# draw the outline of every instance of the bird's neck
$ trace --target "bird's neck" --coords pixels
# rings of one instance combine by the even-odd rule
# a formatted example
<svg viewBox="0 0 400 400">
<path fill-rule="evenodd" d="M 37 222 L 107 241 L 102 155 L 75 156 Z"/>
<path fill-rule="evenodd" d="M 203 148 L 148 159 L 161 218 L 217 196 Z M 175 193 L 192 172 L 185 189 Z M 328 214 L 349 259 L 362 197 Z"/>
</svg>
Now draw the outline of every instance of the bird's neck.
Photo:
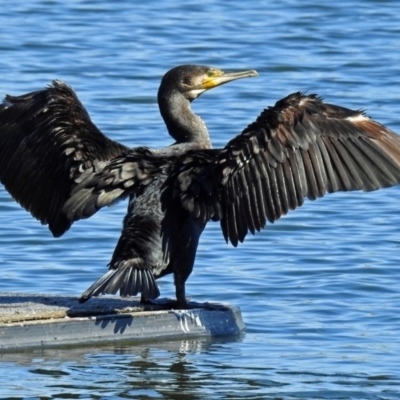
<svg viewBox="0 0 400 400">
<path fill-rule="evenodd" d="M 203 120 L 191 110 L 191 105 L 189 100 L 184 97 L 181 93 L 171 93 L 167 96 L 159 96 L 159 102 L 160 112 L 163 118 L 169 133 L 176 141 L 178 143 L 198 143 L 207 148 L 211 148 L 211 144 L 209 134 L 206 126 Z"/>
</svg>

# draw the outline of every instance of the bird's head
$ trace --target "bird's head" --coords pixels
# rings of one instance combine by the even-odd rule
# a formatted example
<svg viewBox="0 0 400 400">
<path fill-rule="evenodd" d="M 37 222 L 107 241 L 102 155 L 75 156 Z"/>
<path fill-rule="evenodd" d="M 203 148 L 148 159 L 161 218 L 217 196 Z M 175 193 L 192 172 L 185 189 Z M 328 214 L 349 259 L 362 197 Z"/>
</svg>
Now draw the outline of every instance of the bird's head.
<svg viewBox="0 0 400 400">
<path fill-rule="evenodd" d="M 176 90 L 185 96 L 184 97 L 190 101 L 194 100 L 204 92 L 208 90 L 226 83 L 242 78 L 259 76 L 255 70 L 251 70 L 231 72 L 226 72 L 219 69 L 207 66 L 193 65 L 182 65 L 169 70 L 163 77 L 160 87 L 160 92 L 171 90 Z"/>
</svg>

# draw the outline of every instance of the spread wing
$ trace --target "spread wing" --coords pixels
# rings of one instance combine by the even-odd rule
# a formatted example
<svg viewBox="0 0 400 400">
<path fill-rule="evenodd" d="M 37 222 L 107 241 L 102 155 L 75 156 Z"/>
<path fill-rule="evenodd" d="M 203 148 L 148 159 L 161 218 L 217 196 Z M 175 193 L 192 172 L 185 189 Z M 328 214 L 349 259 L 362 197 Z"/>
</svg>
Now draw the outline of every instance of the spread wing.
<svg viewBox="0 0 400 400">
<path fill-rule="evenodd" d="M 318 96 L 294 93 L 262 112 L 260 116 L 240 134 L 219 151 L 204 151 L 188 154 L 177 163 L 164 187 L 165 205 L 168 198 L 179 199 L 184 208 L 205 221 L 212 219 L 220 221 L 224 237 L 234 245 L 242 242 L 249 231 L 253 233 L 264 227 L 267 221 L 272 222 L 303 204 L 305 197 L 313 200 L 332 192 L 357 190 L 370 191 L 395 185 L 400 182 L 400 137 L 382 125 L 368 118 L 364 113 L 324 103 Z"/>
<path fill-rule="evenodd" d="M 100 167 L 94 170 L 89 170 L 83 173 L 72 191 L 70 196 L 64 205 L 63 210 L 69 221 L 74 221 L 90 217 L 104 206 L 109 205 L 134 193 L 139 194 L 146 188 L 163 169 L 165 161 L 164 158 L 155 155 L 152 151 L 145 147 L 137 147 L 124 152 L 111 160 L 100 164 Z"/>
<path fill-rule="evenodd" d="M 72 220 L 63 212 L 63 206 L 82 175 L 102 167 L 101 162 L 109 160 L 128 149 L 124 146 L 107 138 L 99 130 L 92 122 L 87 112 L 71 88 L 61 81 L 55 81 L 48 88 L 16 97 L 7 95 L 0 107 L 0 180 L 13 197 L 27 210 L 43 224 L 48 224 L 53 236 L 60 236 L 71 226 Z"/>
</svg>

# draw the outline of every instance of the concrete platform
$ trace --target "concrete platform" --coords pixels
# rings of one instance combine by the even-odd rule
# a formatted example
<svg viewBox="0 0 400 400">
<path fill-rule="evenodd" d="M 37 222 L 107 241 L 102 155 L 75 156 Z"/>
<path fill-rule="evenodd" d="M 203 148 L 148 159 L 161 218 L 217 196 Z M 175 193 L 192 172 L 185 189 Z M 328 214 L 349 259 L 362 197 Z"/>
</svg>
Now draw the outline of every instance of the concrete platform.
<svg viewBox="0 0 400 400">
<path fill-rule="evenodd" d="M 6 350 L 65 345 L 80 345 L 120 341 L 144 341 L 201 337 L 239 335 L 245 329 L 240 310 L 229 305 L 190 302 L 191 310 L 167 310 L 167 299 L 158 300 L 154 305 L 141 305 L 137 298 L 104 297 L 94 298 L 83 304 L 78 303 L 78 297 L 68 296 L 10 293 L 0 293 L 0 349 Z"/>
</svg>

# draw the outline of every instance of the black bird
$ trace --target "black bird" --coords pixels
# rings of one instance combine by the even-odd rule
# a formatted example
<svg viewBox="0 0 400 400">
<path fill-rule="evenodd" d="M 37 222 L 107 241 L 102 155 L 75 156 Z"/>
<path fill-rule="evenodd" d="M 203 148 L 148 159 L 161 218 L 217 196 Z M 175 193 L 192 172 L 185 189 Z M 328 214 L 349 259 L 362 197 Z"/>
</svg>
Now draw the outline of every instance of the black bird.
<svg viewBox="0 0 400 400">
<path fill-rule="evenodd" d="M 141 147 L 131 149 L 107 138 L 97 128 L 71 88 L 61 81 L 55 81 L 46 89 L 16 97 L 7 95 L 0 109 L 0 180 L 15 199 L 43 224 L 47 224 L 55 237 L 61 236 L 77 220 L 90 217 L 101 208 L 123 198 L 129 198 L 128 212 L 124 220 L 122 233 L 111 259 L 108 272 L 83 293 L 80 302 L 101 294 L 120 292 L 122 296 L 141 294 L 142 302 L 159 297 L 159 290 L 155 280 L 173 272 L 176 289 L 175 307 L 186 308 L 185 283 L 192 270 L 200 236 L 208 220 L 220 221 L 224 238 L 235 246 L 244 240 L 249 230 L 252 234 L 303 204 L 305 197 L 313 200 L 331 192 L 357 190 L 370 191 L 400 183 L 400 137 L 362 112 L 324 103 L 319 97 L 298 92 L 284 98 L 262 112 L 260 116 L 222 149 L 212 149 L 209 134 L 203 120 L 191 111 L 190 103 L 206 90 L 236 79 L 258 75 L 255 71 L 228 73 L 207 66 L 183 65 L 170 70 L 163 78 L 158 93 L 159 108 L 169 133 L 175 141 L 171 146 L 158 150 Z"/>
</svg>

